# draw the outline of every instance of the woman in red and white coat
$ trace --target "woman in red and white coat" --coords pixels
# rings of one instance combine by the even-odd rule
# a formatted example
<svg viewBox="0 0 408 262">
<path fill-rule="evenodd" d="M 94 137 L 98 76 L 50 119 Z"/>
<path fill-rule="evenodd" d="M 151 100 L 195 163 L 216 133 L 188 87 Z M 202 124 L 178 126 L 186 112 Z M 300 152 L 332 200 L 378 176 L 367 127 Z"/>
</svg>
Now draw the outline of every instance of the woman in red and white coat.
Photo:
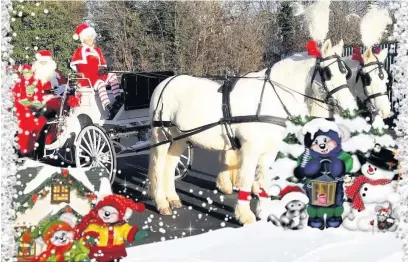
<svg viewBox="0 0 408 262">
<path fill-rule="evenodd" d="M 109 111 L 110 115 L 109 119 L 112 119 L 122 104 L 123 100 L 121 94 L 118 80 L 116 75 L 112 73 L 107 73 L 106 70 L 107 64 L 102 51 L 99 47 L 96 47 L 94 41 L 97 35 L 94 29 L 84 22 L 78 26 L 73 37 L 76 40 L 80 39 L 82 46 L 76 49 L 76 50 L 72 57 L 70 65 L 73 70 L 84 75 L 84 77 L 90 80 L 80 80 L 78 84 L 82 87 L 93 87 L 98 93 L 104 108 Z M 111 87 L 116 102 L 112 104 L 108 96 L 106 89 L 108 83 Z"/>
</svg>

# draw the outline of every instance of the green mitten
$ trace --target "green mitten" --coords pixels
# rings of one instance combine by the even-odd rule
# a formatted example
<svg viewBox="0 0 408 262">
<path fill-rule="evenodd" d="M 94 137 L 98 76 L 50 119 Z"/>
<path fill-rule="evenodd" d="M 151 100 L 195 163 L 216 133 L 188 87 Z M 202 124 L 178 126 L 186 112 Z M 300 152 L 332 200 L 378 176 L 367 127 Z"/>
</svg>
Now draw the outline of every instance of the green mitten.
<svg viewBox="0 0 408 262">
<path fill-rule="evenodd" d="M 140 231 L 139 229 L 135 235 L 135 241 L 139 241 L 144 239 L 148 236 L 148 232 L 145 230 L 141 229 Z"/>
</svg>

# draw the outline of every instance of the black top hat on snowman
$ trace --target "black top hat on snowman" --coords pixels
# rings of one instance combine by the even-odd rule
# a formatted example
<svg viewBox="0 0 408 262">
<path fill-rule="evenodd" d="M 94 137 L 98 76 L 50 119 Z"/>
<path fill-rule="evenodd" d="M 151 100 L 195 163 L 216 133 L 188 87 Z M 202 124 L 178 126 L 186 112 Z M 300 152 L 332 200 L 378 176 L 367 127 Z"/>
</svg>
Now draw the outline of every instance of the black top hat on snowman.
<svg viewBox="0 0 408 262">
<path fill-rule="evenodd" d="M 368 158 L 364 158 L 364 160 L 382 169 L 392 171 L 397 170 L 398 166 L 398 161 L 399 160 L 395 159 L 393 151 L 390 150 L 385 148 L 378 144 L 377 143 L 373 149 L 372 149 Z"/>
</svg>

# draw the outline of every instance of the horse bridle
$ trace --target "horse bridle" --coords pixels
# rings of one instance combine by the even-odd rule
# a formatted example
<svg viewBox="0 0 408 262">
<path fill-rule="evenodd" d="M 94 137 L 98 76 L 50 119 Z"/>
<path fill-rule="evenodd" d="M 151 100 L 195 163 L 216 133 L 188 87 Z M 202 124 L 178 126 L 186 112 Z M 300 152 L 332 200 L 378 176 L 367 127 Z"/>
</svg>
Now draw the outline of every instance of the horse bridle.
<svg viewBox="0 0 408 262">
<path fill-rule="evenodd" d="M 383 68 L 385 68 L 383 63 L 378 60 L 377 56 L 373 56 L 376 58 L 376 61 L 368 63 L 369 64 L 361 64 L 361 66 L 357 74 L 356 80 L 356 84 L 358 81 L 360 77 L 363 85 L 363 90 L 364 94 L 366 97 L 363 102 L 364 104 L 369 103 L 373 107 L 371 100 L 381 96 L 388 96 L 387 90 L 386 92 L 381 92 L 375 93 L 370 95 L 367 90 L 367 87 L 371 85 L 371 81 L 372 81 L 370 74 L 374 70 L 378 69 L 379 71 L 378 75 L 381 80 L 383 80 L 385 76 L 383 70 Z M 374 68 L 364 74 L 363 69 L 367 67 L 375 65 L 376 65 Z"/>
<path fill-rule="evenodd" d="M 334 99 L 333 95 L 344 88 L 348 88 L 348 84 L 338 86 L 332 90 L 327 89 L 326 81 L 330 80 L 332 76 L 330 66 L 331 65 L 337 62 L 339 69 L 342 74 L 347 73 L 346 78 L 348 81 L 352 74 L 351 70 L 343 60 L 336 54 L 323 58 L 317 58 L 315 67 L 311 81 L 311 85 L 313 83 L 317 73 L 318 72 L 320 76 L 323 88 L 327 94 L 325 99 L 323 100 L 325 104 L 333 106 L 338 106 L 338 100 Z M 332 59 L 336 57 L 336 60 L 326 66 L 322 66 L 321 63 L 328 60 Z"/>
<path fill-rule="evenodd" d="M 351 70 L 343 60 L 336 54 L 331 56 L 323 58 L 318 58 L 316 61 L 315 67 L 311 81 L 311 84 L 313 84 L 315 77 L 318 71 L 321 78 L 323 87 L 327 94 L 326 98 L 324 100 L 303 94 L 299 92 L 288 87 L 284 87 L 278 83 L 271 81 L 270 77 L 271 69 L 270 65 L 265 72 L 264 82 L 257 111 L 257 115 L 259 115 L 262 103 L 264 92 L 265 87 L 267 82 L 271 85 L 280 102 L 288 116 L 290 117 L 292 116 L 287 108 L 276 90 L 275 85 L 281 87 L 284 91 L 288 92 L 289 90 L 298 94 L 306 98 L 325 104 L 329 106 L 333 109 L 335 107 L 339 107 L 337 100 L 332 97 L 337 92 L 345 88 L 348 88 L 348 84 L 337 87 L 330 91 L 327 87 L 326 82 L 330 80 L 332 75 L 329 66 L 336 62 L 338 63 L 339 68 L 342 73 L 346 73 L 347 71 L 346 79 L 349 80 L 352 74 Z M 326 66 L 322 67 L 321 62 L 332 59 L 336 57 L 336 60 Z"/>
</svg>

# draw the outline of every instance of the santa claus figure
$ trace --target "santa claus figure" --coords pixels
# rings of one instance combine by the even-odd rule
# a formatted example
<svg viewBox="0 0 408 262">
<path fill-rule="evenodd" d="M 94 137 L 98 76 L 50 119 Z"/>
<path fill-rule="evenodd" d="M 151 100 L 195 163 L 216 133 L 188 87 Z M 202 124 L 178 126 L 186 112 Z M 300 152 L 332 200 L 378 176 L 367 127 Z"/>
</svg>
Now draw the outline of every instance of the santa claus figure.
<svg viewBox="0 0 408 262">
<path fill-rule="evenodd" d="M 47 111 L 49 114 L 53 113 L 53 117 L 59 111 L 60 107 L 60 98 L 55 95 L 55 90 L 59 88 L 64 88 L 67 83 L 67 81 L 60 71 L 57 70 L 57 63 L 53 60 L 51 51 L 45 50 L 41 50 L 36 53 L 36 60 L 33 65 L 34 76 L 37 82 L 36 83 L 37 89 L 41 92 L 43 97 L 43 101 L 46 105 Z"/>
<path fill-rule="evenodd" d="M 18 70 L 20 77 L 12 90 L 14 98 L 14 106 L 19 126 L 18 139 L 19 150 L 22 155 L 30 154 L 34 151 L 37 138 L 42 128 L 46 122 L 45 118 L 41 117 L 44 107 L 42 103 L 42 95 L 36 86 L 36 81 L 33 76 L 33 71 L 31 65 L 21 65 Z"/>
<path fill-rule="evenodd" d="M 107 73 L 107 64 L 101 49 L 95 46 L 95 39 L 97 35 L 94 29 L 84 22 L 77 27 L 73 36 L 75 40 L 80 40 L 82 44 L 75 52 L 72 57 L 70 65 L 72 69 L 81 74 L 86 78 L 79 81 L 79 87 L 87 87 L 94 88 L 98 93 L 102 104 L 105 109 L 109 111 L 109 119 L 112 119 L 123 104 L 123 99 L 121 95 L 118 79 L 116 75 L 112 73 Z M 109 83 L 110 87 L 115 98 L 115 102 L 111 104 L 106 88 Z"/>
<path fill-rule="evenodd" d="M 125 241 L 130 242 L 143 239 L 147 236 L 147 232 L 141 229 L 137 226 L 128 224 L 128 220 L 134 211 L 141 213 L 146 209 L 143 203 L 136 203 L 131 199 L 124 197 L 126 196 L 112 194 L 109 179 L 105 177 L 101 179 L 101 184 L 99 193 L 99 199 L 96 205 L 88 214 L 84 216 L 81 222 L 75 228 L 76 234 L 74 239 L 85 239 L 89 242 L 94 242 L 95 244 L 90 246 L 90 250 L 89 255 L 90 259 L 95 259 L 95 261 L 104 262 L 117 261 L 127 256 L 125 245 Z"/>
</svg>

